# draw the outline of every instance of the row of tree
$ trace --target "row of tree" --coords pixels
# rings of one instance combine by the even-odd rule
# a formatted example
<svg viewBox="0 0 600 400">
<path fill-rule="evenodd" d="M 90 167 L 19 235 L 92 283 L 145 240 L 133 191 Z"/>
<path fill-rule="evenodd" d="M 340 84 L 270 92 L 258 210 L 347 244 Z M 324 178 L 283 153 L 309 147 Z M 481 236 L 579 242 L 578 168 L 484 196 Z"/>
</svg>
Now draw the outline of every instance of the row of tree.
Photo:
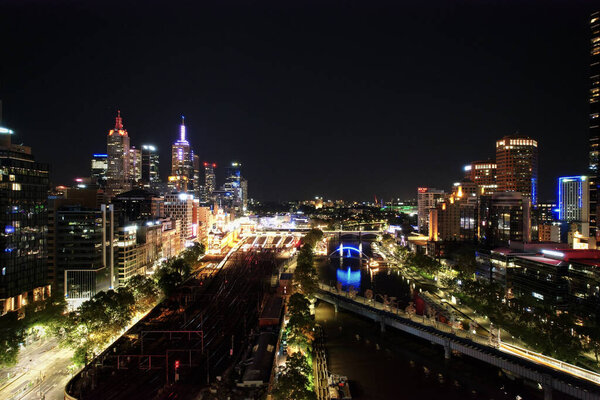
<svg viewBox="0 0 600 400">
<path fill-rule="evenodd" d="M 312 345 L 315 338 L 314 333 L 315 322 L 310 310 L 311 301 L 314 297 L 314 293 L 318 288 L 318 279 L 314 261 L 314 247 L 323 238 L 323 233 L 319 230 L 313 229 L 302 238 L 302 246 L 298 254 L 296 268 L 294 274 L 294 285 L 295 293 L 290 296 L 287 306 L 287 310 L 289 317 L 285 334 L 288 346 L 288 356 L 284 367 L 277 381 L 273 394 L 276 399 L 287 400 L 316 400 L 312 370 Z"/>
<path fill-rule="evenodd" d="M 115 290 L 101 291 L 74 311 L 66 312 L 67 305 L 64 296 L 60 293 L 56 293 L 51 297 L 41 302 L 32 303 L 19 312 L 8 313 L 0 318 L 0 346 L 5 350 L 0 353 L 0 366 L 7 367 L 15 364 L 22 344 L 28 335 L 34 335 L 41 331 L 58 338 L 61 344 L 74 350 L 73 362 L 78 365 L 84 364 L 101 351 L 115 335 L 120 333 L 130 322 L 136 314 L 146 312 L 156 305 L 161 295 L 169 296 L 177 286 L 189 276 L 193 266 L 204 253 L 204 247 L 198 243 L 181 253 L 179 257 L 169 259 L 161 265 L 153 278 L 137 275 L 128 280 L 126 285 Z"/>
</svg>

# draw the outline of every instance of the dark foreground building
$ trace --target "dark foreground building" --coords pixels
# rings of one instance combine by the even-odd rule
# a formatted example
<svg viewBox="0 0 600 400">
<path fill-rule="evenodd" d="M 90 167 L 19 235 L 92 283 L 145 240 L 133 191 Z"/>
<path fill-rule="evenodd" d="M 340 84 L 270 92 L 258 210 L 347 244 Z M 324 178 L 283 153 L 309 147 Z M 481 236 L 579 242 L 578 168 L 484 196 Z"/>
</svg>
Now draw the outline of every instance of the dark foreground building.
<svg viewBox="0 0 600 400">
<path fill-rule="evenodd" d="M 11 144 L 11 137 L 13 132 L 5 128 L 0 128 L 0 304 L 3 313 L 18 309 L 30 302 L 43 299 L 50 294 L 50 286 L 47 280 L 47 200 L 49 184 L 48 176 L 49 168 L 47 164 L 36 162 L 28 146 Z"/>
</svg>

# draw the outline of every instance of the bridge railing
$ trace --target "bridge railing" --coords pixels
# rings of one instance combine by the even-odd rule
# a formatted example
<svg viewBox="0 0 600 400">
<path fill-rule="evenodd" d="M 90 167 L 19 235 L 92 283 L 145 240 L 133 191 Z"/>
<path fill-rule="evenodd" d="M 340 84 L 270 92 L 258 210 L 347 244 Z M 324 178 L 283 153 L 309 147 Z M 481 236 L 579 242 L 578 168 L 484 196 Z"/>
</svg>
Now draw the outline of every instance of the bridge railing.
<svg viewBox="0 0 600 400">
<path fill-rule="evenodd" d="M 454 328 L 447 324 L 425 316 L 420 316 L 413 313 L 408 313 L 404 310 L 397 307 L 379 302 L 374 299 L 368 299 L 362 296 L 355 295 L 351 295 L 347 292 L 340 292 L 334 287 L 323 284 L 319 284 L 320 288 L 325 291 L 338 296 L 342 296 L 357 303 L 382 311 L 405 318 L 422 325 L 433 328 L 442 332 L 452 334 L 460 338 L 467 339 L 482 345 L 492 347 L 512 355 L 564 372 L 600 385 L 600 374 L 554 358 L 517 346 L 508 344 L 503 342 L 493 344 L 488 335 L 483 335 L 474 333 L 464 330 Z"/>
</svg>

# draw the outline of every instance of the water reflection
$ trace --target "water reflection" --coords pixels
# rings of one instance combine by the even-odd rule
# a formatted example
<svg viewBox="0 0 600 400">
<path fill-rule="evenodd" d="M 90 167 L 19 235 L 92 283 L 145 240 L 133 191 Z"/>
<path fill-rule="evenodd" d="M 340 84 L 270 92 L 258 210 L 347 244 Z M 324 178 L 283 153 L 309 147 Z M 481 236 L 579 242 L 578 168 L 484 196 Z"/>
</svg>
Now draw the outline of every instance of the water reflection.
<svg viewBox="0 0 600 400">
<path fill-rule="evenodd" d="M 341 284 L 343 290 L 349 289 L 351 287 L 358 291 L 360 289 L 361 275 L 361 270 L 352 271 L 348 266 L 346 270 L 342 269 L 337 269 L 336 273 L 337 277 L 337 282 Z"/>
</svg>

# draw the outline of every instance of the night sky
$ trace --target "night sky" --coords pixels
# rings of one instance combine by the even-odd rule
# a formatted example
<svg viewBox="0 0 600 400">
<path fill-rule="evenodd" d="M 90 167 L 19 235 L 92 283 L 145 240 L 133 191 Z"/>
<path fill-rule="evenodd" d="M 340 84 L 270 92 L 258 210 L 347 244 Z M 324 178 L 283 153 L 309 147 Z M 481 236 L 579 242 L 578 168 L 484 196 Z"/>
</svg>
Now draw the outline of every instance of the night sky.
<svg viewBox="0 0 600 400">
<path fill-rule="evenodd" d="M 166 177 L 170 169 L 170 144 L 176 139 L 181 114 L 186 116 L 189 140 L 201 160 L 215 161 L 222 167 L 233 159 L 242 162 L 251 197 L 263 200 L 303 199 L 315 196 L 363 200 L 394 197 L 415 198 L 417 185 L 447 188 L 462 177 L 462 166 L 473 160 L 494 158 L 494 140 L 518 130 L 540 141 L 540 200 L 554 198 L 557 176 L 586 172 L 588 127 L 589 15 L 600 3 L 571 1 L 545 1 L 399 2 L 292 2 L 168 1 L 98 2 L 3 1 L 0 5 L 0 97 L 3 102 L 3 124 L 18 132 L 17 141 L 32 146 L 37 159 L 51 164 L 53 183 L 69 183 L 74 177 L 88 175 L 91 153 L 106 151 L 106 133 L 113 127 L 116 110 L 120 109 L 133 145 L 155 143 L 161 150 L 161 174 Z"/>
</svg>

